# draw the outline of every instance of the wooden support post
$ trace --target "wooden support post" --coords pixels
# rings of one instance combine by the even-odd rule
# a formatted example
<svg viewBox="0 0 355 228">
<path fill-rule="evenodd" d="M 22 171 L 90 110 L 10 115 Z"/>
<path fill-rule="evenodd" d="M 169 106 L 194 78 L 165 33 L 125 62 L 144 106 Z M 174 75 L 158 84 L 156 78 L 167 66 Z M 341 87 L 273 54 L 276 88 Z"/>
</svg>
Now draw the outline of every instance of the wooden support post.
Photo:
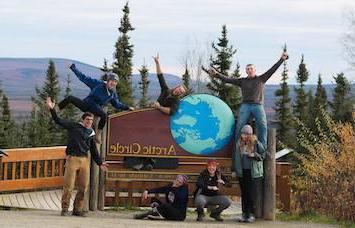
<svg viewBox="0 0 355 228">
<path fill-rule="evenodd" d="M 93 160 L 91 158 L 90 175 L 90 190 L 89 205 L 89 209 L 92 211 L 96 211 L 97 209 L 98 194 L 99 176 L 99 168 Z M 95 129 L 97 129 L 97 124 L 99 120 L 98 116 L 97 118 L 96 116 L 94 122 Z M 100 144 L 96 144 L 96 148 L 97 146 L 99 153 L 100 151 Z"/>
<path fill-rule="evenodd" d="M 100 169 L 99 172 L 99 180 L 98 199 L 98 210 L 104 210 L 105 202 L 105 172 Z M 107 125 L 106 125 L 103 130 L 102 135 L 102 142 L 100 155 L 103 162 L 104 162 L 106 157 L 107 139 Z"/>
<path fill-rule="evenodd" d="M 273 129 L 268 129 L 268 152 L 265 159 L 264 166 L 264 200 L 263 211 L 264 219 L 269 220 L 275 220 L 275 216 L 276 194 L 276 164 L 275 160 L 276 144 L 276 129 L 272 128 Z"/>
</svg>

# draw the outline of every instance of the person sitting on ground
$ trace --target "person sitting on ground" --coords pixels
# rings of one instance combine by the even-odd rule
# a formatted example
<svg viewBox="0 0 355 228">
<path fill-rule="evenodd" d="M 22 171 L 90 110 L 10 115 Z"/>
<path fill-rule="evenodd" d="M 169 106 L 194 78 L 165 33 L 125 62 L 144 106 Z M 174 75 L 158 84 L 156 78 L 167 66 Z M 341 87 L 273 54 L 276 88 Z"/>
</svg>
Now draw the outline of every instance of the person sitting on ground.
<svg viewBox="0 0 355 228">
<path fill-rule="evenodd" d="M 217 206 L 211 209 L 210 217 L 211 217 L 218 221 L 223 221 L 223 218 L 221 216 L 222 211 L 228 208 L 232 204 L 231 200 L 227 196 L 223 195 L 219 192 L 219 185 L 225 185 L 227 182 L 226 176 L 222 175 L 221 171 L 216 168 L 218 164 L 216 160 L 212 159 L 207 161 L 207 168 L 201 172 L 198 178 L 196 185 L 196 189 L 194 194 L 195 196 L 195 204 L 198 215 L 197 217 L 197 221 L 203 221 L 204 216 L 205 216 L 204 212 L 204 208 L 208 206 Z"/>
<path fill-rule="evenodd" d="M 90 150 L 91 157 L 95 162 L 103 171 L 107 171 L 108 167 L 107 163 L 102 161 L 99 155 L 93 139 L 95 133 L 92 127 L 94 116 L 92 113 L 87 112 L 83 114 L 79 123 L 65 120 L 58 117 L 54 108 L 56 104 L 48 97 L 46 100 L 46 106 L 49 110 L 55 123 L 65 128 L 68 132 L 68 139 L 66 151 L 66 159 L 64 177 L 64 181 L 62 199 L 62 208 L 61 215 L 66 216 L 70 215 L 68 211 L 72 192 L 77 178 L 77 193 L 74 202 L 74 207 L 72 215 L 85 217 L 86 213 L 83 211 L 84 201 L 84 195 L 87 189 L 89 183 L 90 167 L 90 161 L 88 157 L 88 153 Z"/>
<path fill-rule="evenodd" d="M 160 63 L 159 56 L 157 53 L 157 56 L 153 57 L 154 61 L 156 65 L 156 70 L 161 90 L 160 94 L 156 102 L 153 103 L 152 106 L 160 111 L 164 114 L 169 115 L 173 115 L 177 111 L 179 103 L 180 98 L 186 95 L 187 90 L 184 85 L 178 85 L 171 89 L 168 86 L 164 78 L 161 68 Z M 132 168 L 136 170 L 150 170 L 154 167 L 155 168 L 168 168 L 170 169 L 178 167 L 178 158 L 159 158 L 137 157 L 125 157 L 125 165 Z"/>
<path fill-rule="evenodd" d="M 181 221 L 185 220 L 188 201 L 188 194 L 189 194 L 187 182 L 188 179 L 186 175 L 177 175 L 175 180 L 171 183 L 165 186 L 157 188 L 144 191 L 142 195 L 142 200 L 147 200 L 150 193 L 164 193 L 166 202 L 161 202 L 158 198 L 153 198 L 150 200 L 152 209 L 147 212 L 140 214 L 134 216 L 135 219 L 142 219 L 146 218 L 151 219 L 159 219 L 163 217 L 168 220 Z"/>
<path fill-rule="evenodd" d="M 253 128 L 249 125 L 244 125 L 241 131 L 241 135 L 236 145 L 236 149 L 232 157 L 232 168 L 231 168 L 233 176 L 238 176 L 241 191 L 242 209 L 242 217 L 236 219 L 239 222 L 255 222 L 254 209 L 255 207 L 254 200 L 257 193 L 256 189 L 256 185 L 261 185 L 263 176 L 263 161 L 265 157 L 265 149 L 262 143 L 258 141 L 256 135 L 253 134 Z"/>
<path fill-rule="evenodd" d="M 68 104 L 72 104 L 84 112 L 91 112 L 96 116 L 100 116 L 100 119 L 96 133 L 95 141 L 101 144 L 101 137 L 102 131 L 106 123 L 107 119 L 107 113 L 101 108 L 109 103 L 111 103 L 114 108 L 118 110 L 134 110 L 134 108 L 126 105 L 119 101 L 117 94 L 115 90 L 118 82 L 118 77 L 115 73 L 111 72 L 107 73 L 107 82 L 91 78 L 87 76 L 81 72 L 76 68 L 75 64 L 71 64 L 69 68 L 72 70 L 79 80 L 86 84 L 91 90 L 88 96 L 82 100 L 76 97 L 72 96 L 68 96 L 58 104 L 60 110 L 65 108 Z"/>
</svg>

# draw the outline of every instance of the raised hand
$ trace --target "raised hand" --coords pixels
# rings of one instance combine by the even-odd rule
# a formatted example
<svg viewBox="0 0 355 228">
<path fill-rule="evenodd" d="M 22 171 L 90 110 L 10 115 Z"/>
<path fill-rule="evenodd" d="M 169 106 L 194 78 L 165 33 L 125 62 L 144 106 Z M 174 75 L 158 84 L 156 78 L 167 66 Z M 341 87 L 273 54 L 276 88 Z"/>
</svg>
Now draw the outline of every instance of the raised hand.
<svg viewBox="0 0 355 228">
<path fill-rule="evenodd" d="M 54 109 L 55 105 L 55 104 L 50 97 L 47 97 L 46 100 L 45 105 L 46 103 L 46 107 L 50 110 L 50 109 Z"/>
<path fill-rule="evenodd" d="M 153 58 L 155 63 L 158 64 L 160 64 L 159 55 L 159 54 L 158 52 L 156 56 L 152 56 L 152 58 Z"/>
<path fill-rule="evenodd" d="M 160 107 L 160 103 L 156 101 L 156 103 L 155 101 L 152 105 L 152 107 L 158 109 Z"/>
</svg>

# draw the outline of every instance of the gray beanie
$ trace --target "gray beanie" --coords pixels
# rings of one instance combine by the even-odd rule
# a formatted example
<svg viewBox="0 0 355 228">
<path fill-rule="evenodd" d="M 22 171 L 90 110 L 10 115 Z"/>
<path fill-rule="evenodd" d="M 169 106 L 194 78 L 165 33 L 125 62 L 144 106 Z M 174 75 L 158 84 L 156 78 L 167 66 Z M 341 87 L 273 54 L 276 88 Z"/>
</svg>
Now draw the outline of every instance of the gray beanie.
<svg viewBox="0 0 355 228">
<path fill-rule="evenodd" d="M 114 73 L 111 72 L 107 74 L 107 81 L 111 80 L 115 80 L 118 81 L 118 75 Z"/>
<path fill-rule="evenodd" d="M 241 131 L 242 135 L 244 133 L 245 134 L 252 135 L 253 134 L 253 130 L 251 126 L 247 124 L 248 125 L 244 125 Z"/>
</svg>

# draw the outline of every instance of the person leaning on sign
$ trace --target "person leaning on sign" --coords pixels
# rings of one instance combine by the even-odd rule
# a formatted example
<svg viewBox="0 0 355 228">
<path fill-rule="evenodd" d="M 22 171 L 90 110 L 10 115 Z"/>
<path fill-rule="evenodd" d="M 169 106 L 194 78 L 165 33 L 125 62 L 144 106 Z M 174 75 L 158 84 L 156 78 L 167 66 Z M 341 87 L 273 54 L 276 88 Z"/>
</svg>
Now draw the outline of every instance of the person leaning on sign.
<svg viewBox="0 0 355 228">
<path fill-rule="evenodd" d="M 254 201 L 256 192 L 255 188 L 257 184 L 261 185 L 263 174 L 263 161 L 265 157 L 265 149 L 262 143 L 258 141 L 256 135 L 253 134 L 253 128 L 249 125 L 244 125 L 241 131 L 241 135 L 239 139 L 236 144 L 236 149 L 232 157 L 232 176 L 239 176 L 239 182 L 241 191 L 242 207 L 242 211 L 243 213 L 241 217 L 236 220 L 242 222 L 255 222 L 254 211 Z"/>
<path fill-rule="evenodd" d="M 231 205 L 231 200 L 227 196 L 223 195 L 219 192 L 219 186 L 227 184 L 227 180 L 224 175 L 222 175 L 221 171 L 217 169 L 218 162 L 212 159 L 207 161 L 207 168 L 201 172 L 198 178 L 196 185 L 196 189 L 194 194 L 195 196 L 195 203 L 196 209 L 198 214 L 197 221 L 202 221 L 204 217 L 204 208 L 208 206 L 217 206 L 211 210 L 210 217 L 211 217 L 218 221 L 223 221 L 223 218 L 221 216 L 221 212 L 226 209 Z"/>
<path fill-rule="evenodd" d="M 142 200 L 147 200 L 150 193 L 165 193 L 165 204 L 155 197 L 150 200 L 152 209 L 147 212 L 140 214 L 134 216 L 135 219 L 142 219 L 146 218 L 151 219 L 159 219 L 163 217 L 168 220 L 181 221 L 185 220 L 188 201 L 188 194 L 189 194 L 187 182 L 188 179 L 186 175 L 177 175 L 175 180 L 171 183 L 165 186 L 144 191 L 142 195 Z"/>
<path fill-rule="evenodd" d="M 107 115 L 102 107 L 109 103 L 111 103 L 114 108 L 118 110 L 134 110 L 134 107 L 129 107 L 121 102 L 119 100 L 115 89 L 118 82 L 118 77 L 115 73 L 109 72 L 107 75 L 107 81 L 98 80 L 87 76 L 81 72 L 76 68 L 75 64 L 71 64 L 69 68 L 72 70 L 79 80 L 86 84 L 91 90 L 88 96 L 83 100 L 73 96 L 68 96 L 58 104 L 59 110 L 64 108 L 70 103 L 74 105 L 84 112 L 90 112 L 95 115 L 100 117 L 95 139 L 96 142 L 101 144 L 101 134 L 104 127 L 106 123 Z"/>
<path fill-rule="evenodd" d="M 156 69 L 157 75 L 161 90 L 160 94 L 156 102 L 152 103 L 152 107 L 158 110 L 167 115 L 173 115 L 177 111 L 179 103 L 180 98 L 185 95 L 187 91 L 184 85 L 180 85 L 173 87 L 175 88 L 170 89 L 167 84 L 164 78 L 161 68 L 160 64 L 159 55 L 153 57 L 153 58 L 156 65 Z M 164 158 L 132 157 L 126 157 L 125 162 L 126 166 L 131 167 L 136 170 L 150 170 L 154 167 L 157 168 L 176 168 L 178 165 L 178 158 Z"/>
<path fill-rule="evenodd" d="M 56 123 L 64 128 L 68 131 L 68 139 L 66 151 L 66 157 L 63 192 L 62 199 L 62 209 L 61 216 L 68 216 L 69 214 L 68 210 L 72 191 L 73 191 L 75 182 L 77 178 L 77 192 L 74 203 L 74 207 L 72 215 L 77 216 L 86 216 L 85 212 L 83 211 L 84 199 L 84 194 L 88 186 L 90 169 L 90 161 L 88 158 L 88 152 L 90 149 L 91 156 L 96 163 L 103 171 L 107 171 L 108 167 L 108 164 L 102 161 L 99 155 L 95 144 L 93 140 L 95 133 L 92 127 L 94 115 L 87 112 L 83 114 L 80 123 L 65 120 L 58 117 L 54 108 L 56 104 L 48 97 L 46 101 L 46 105 L 50 112 L 55 123 Z"/>
</svg>

